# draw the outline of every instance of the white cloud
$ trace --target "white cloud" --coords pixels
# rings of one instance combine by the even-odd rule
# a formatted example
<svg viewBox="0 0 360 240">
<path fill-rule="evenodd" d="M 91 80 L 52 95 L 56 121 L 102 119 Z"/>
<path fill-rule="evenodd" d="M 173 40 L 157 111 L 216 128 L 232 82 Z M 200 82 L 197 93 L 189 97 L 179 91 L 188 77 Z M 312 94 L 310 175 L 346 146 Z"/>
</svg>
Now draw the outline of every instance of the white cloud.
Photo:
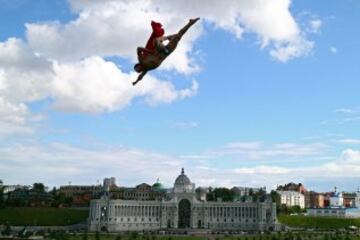
<svg viewBox="0 0 360 240">
<path fill-rule="evenodd" d="M 33 129 L 27 123 L 33 118 L 37 115 L 31 116 L 31 115 L 26 105 L 22 103 L 17 104 L 9 102 L 8 100 L 0 96 L 0 138 L 2 138 L 14 135 L 33 134 Z"/>
<path fill-rule="evenodd" d="M 11 38 L 4 42 L 0 42 L 0 129 L 0 137 L 4 137 L 21 134 L 31 134 L 34 130 L 32 124 L 34 120 L 39 119 L 39 115 L 31 113 L 31 112 L 26 104 L 43 99 L 47 96 L 47 90 L 51 79 L 53 75 L 50 62 L 36 55 L 32 51 L 21 39 Z"/>
<path fill-rule="evenodd" d="M 80 9 L 75 5 L 82 5 L 76 1 L 71 2 L 75 11 L 80 10 L 78 18 L 66 24 L 61 24 L 57 22 L 43 23 L 34 23 L 26 25 L 29 44 L 39 53 L 44 56 L 62 61 L 70 61 L 93 56 L 118 56 L 129 59 L 136 60 L 136 47 L 144 45 L 151 32 L 150 20 L 153 19 L 163 22 L 166 27 L 167 33 L 174 33 L 187 23 L 187 19 L 175 20 L 170 13 L 159 13 L 156 5 L 149 1 L 135 1 L 94 1 L 87 3 L 82 3 L 84 6 Z M 161 67 L 164 69 L 175 69 L 182 73 L 191 73 L 198 70 L 198 66 L 194 64 L 189 54 L 192 50 L 193 41 L 196 39 L 201 30 L 195 31 L 192 29 L 183 39 L 178 48 Z M 193 29 L 200 28 L 200 25 L 196 25 Z"/>
<path fill-rule="evenodd" d="M 356 122 L 360 121 L 360 116 L 356 116 L 354 117 L 350 117 L 344 118 L 339 121 L 339 124 L 342 124 L 350 122 Z"/>
<path fill-rule="evenodd" d="M 182 122 L 176 122 L 172 125 L 176 128 L 182 129 L 186 129 L 197 128 L 198 126 L 198 124 L 196 122 L 192 121 L 184 121 Z"/>
<path fill-rule="evenodd" d="M 136 0 L 132 1 L 98 0 L 89 1 L 71 0 L 70 5 L 76 16 L 74 20 L 64 23 L 57 22 L 26 23 L 26 41 L 11 37 L 6 41 L 0 43 L 0 96 L 2 103 L 2 115 L 9 119 L 18 119 L 17 132 L 24 128 L 28 132 L 28 118 L 35 118 L 28 108 L 28 104 L 50 98 L 57 109 L 95 113 L 117 111 L 131 104 L 134 99 L 139 98 L 149 105 L 168 103 L 196 95 L 199 83 L 193 81 L 191 87 L 177 90 L 172 83 L 160 80 L 149 75 L 135 88 L 130 84 L 136 77 L 134 72 L 127 73 L 110 61 L 104 59 L 109 56 L 115 56 L 134 61 L 136 47 L 145 43 L 151 31 L 150 20 L 154 19 L 163 23 L 167 33 L 175 33 L 186 23 L 188 18 L 199 16 L 216 28 L 232 33 L 236 38 L 241 39 L 245 33 L 253 33 L 258 37 L 261 48 L 266 48 L 275 59 L 285 62 L 290 59 L 307 55 L 313 47 L 313 43 L 307 39 L 290 11 L 291 0 L 260 0 L 192 1 L 174 1 L 156 0 L 152 1 Z M 175 70 L 183 74 L 190 74 L 200 70 L 194 51 L 194 43 L 204 31 L 200 21 L 183 38 L 177 49 L 161 67 L 165 70 Z M 219 19 L 219 11 L 223 16 Z"/>
<path fill-rule="evenodd" d="M 306 39 L 290 11 L 291 0 L 246 0 L 238 1 L 234 0 L 218 1 L 167 1 L 161 0 L 145 1 L 141 0 L 127 1 L 86 1 L 72 0 L 70 3 L 74 12 L 79 14 L 78 18 L 66 24 L 61 24 L 57 22 L 27 24 L 27 36 L 32 47 L 38 52 L 49 57 L 64 60 L 83 58 L 94 55 L 103 56 L 110 56 L 117 55 L 122 57 L 135 59 L 135 50 L 138 45 L 144 45 L 150 31 L 149 23 L 152 18 L 162 22 L 166 28 L 167 33 L 174 33 L 185 24 L 186 19 L 198 16 L 204 20 L 213 23 L 215 27 L 221 28 L 234 34 L 237 38 L 241 38 L 245 32 L 255 33 L 258 37 L 262 47 L 269 47 L 271 56 L 281 61 L 286 61 L 290 59 L 307 55 L 313 47 L 313 43 Z M 166 69 L 174 69 L 183 73 L 190 73 L 199 69 L 191 55 L 193 44 L 202 32 L 201 24 L 197 24 L 183 39 L 178 49 L 163 66 Z M 222 18 L 218 18 L 221 11 Z"/>
<path fill-rule="evenodd" d="M 148 83 L 144 85 L 142 92 L 148 94 L 148 95 L 145 99 L 148 104 L 152 105 L 156 105 L 162 103 L 170 103 L 176 100 L 181 100 L 188 97 L 191 97 L 197 94 L 199 86 L 197 82 L 192 80 L 192 84 L 190 88 L 183 89 L 178 91 L 176 91 L 174 87 L 170 82 L 166 82 L 148 81 Z"/>
<path fill-rule="evenodd" d="M 25 135 L 29 135 L 34 133 L 34 128 L 30 126 L 22 124 L 16 124 L 5 121 L 0 121 L 0 139 L 2 138 L 6 138 L 12 136 Z"/>
<path fill-rule="evenodd" d="M 334 54 L 336 54 L 338 50 L 336 50 L 338 49 L 334 47 L 330 47 L 330 52 Z"/>
<path fill-rule="evenodd" d="M 0 42 L 0 96 L 10 101 L 10 102 L 19 104 L 25 101 L 30 102 L 42 99 L 46 96 L 48 87 L 49 81 L 53 76 L 52 67 L 52 63 L 36 55 L 22 40 L 15 38 L 11 38 L 4 42 Z"/>
<path fill-rule="evenodd" d="M 257 160 L 266 159 L 270 160 L 276 158 L 293 158 L 306 157 L 319 155 L 328 147 L 325 145 L 320 143 L 302 144 L 289 143 L 273 144 L 268 144 L 261 142 L 233 142 L 235 143 L 230 143 L 221 148 L 208 150 L 204 153 L 204 157 L 207 158 L 212 157 L 229 156 L 248 159 L 252 159 Z"/>
<path fill-rule="evenodd" d="M 310 54 L 311 50 L 314 46 L 314 43 L 306 40 L 303 38 L 297 38 L 292 41 L 292 44 L 284 43 L 280 42 L 276 44 L 276 48 L 270 51 L 271 56 L 272 56 L 282 62 L 286 62 L 291 59 L 293 58 L 297 58 L 302 56 L 306 56 Z"/>
<path fill-rule="evenodd" d="M 0 98 L 0 118 L 3 122 L 4 121 L 16 124 L 17 123 L 22 125 L 25 121 L 25 117 L 29 114 L 28 109 L 25 104 L 20 104 L 16 105 L 11 103 L 7 101 L 3 98 Z"/>
<path fill-rule="evenodd" d="M 360 165 L 360 151 L 350 149 L 346 149 L 348 150 L 343 151 L 339 160 L 339 163 L 354 164 L 359 166 L 356 167 L 360 167 L 359 163 Z"/>
<path fill-rule="evenodd" d="M 325 121 L 326 124 L 333 122 L 340 125 L 349 123 L 353 122 L 357 122 L 360 121 L 360 107 L 348 107 L 344 108 L 339 108 L 334 110 L 335 113 L 337 113 L 341 114 L 341 118 L 337 119 L 334 121 Z"/>
<path fill-rule="evenodd" d="M 313 19 L 315 20 L 311 20 L 310 23 L 310 31 L 314 33 L 319 33 L 319 32 L 321 28 L 323 23 L 322 22 L 320 19 Z"/>
<path fill-rule="evenodd" d="M 290 170 L 286 168 L 273 166 L 267 166 L 262 165 L 251 168 L 237 168 L 233 170 L 235 173 L 244 174 L 267 174 L 272 175 L 281 174 L 285 174 L 289 172 Z"/>
<path fill-rule="evenodd" d="M 101 179 L 107 176 L 116 176 L 120 185 L 134 185 L 143 182 L 153 183 L 158 176 L 165 185 L 171 187 L 181 167 L 185 167 L 187 175 L 199 186 L 225 186 L 230 187 L 236 185 L 261 186 L 274 187 L 278 184 L 285 183 L 290 181 L 307 183 L 322 179 L 328 179 L 328 186 L 332 187 L 332 181 L 339 179 L 346 179 L 357 178 L 360 174 L 360 151 L 352 149 L 345 149 L 337 159 L 329 160 L 316 165 L 291 167 L 278 166 L 273 164 L 253 164 L 247 167 L 241 167 L 234 165 L 220 168 L 212 166 L 212 160 L 198 161 L 160 153 L 122 146 L 106 145 L 99 145 L 83 147 L 77 147 L 61 143 L 39 144 L 32 142 L 28 143 L 19 143 L 0 147 L 0 174 L 6 183 L 19 183 L 30 184 L 36 181 L 41 181 L 51 185 L 61 185 L 71 181 L 75 184 L 84 184 L 95 183 L 97 179 Z M 251 163 L 245 159 L 241 163 Z M 27 170 L 27 174 L 23 174 L 23 169 Z M 40 174 L 45 172 L 49 174 Z"/>
<path fill-rule="evenodd" d="M 78 62 L 66 63 L 55 63 L 54 68 L 56 75 L 51 86 L 51 94 L 54 99 L 56 107 L 63 110 L 96 113 L 106 111 L 110 112 L 122 109 L 131 103 L 133 99 L 140 96 L 145 97 L 146 102 L 152 105 L 171 102 L 193 96 L 197 91 L 197 82 L 193 82 L 192 87 L 188 89 L 176 90 L 174 86 L 169 82 L 160 81 L 151 76 L 146 76 L 143 82 L 136 87 L 132 87 L 132 81 L 137 78 L 135 73 L 123 73 L 113 62 L 105 60 L 99 57 L 90 57 Z"/>
<path fill-rule="evenodd" d="M 28 134 L 34 131 L 31 123 L 36 119 L 41 120 L 44 116 L 32 113 L 27 104 L 51 98 L 54 105 L 57 109 L 68 111 L 76 111 L 92 113 L 108 112 L 120 110 L 127 106 L 137 97 L 143 97 L 146 103 L 153 105 L 168 103 L 196 95 L 198 88 L 198 83 L 194 80 L 190 88 L 177 90 L 172 83 L 159 80 L 151 76 L 145 76 L 144 80 L 134 88 L 131 83 L 137 77 L 134 72 L 125 73 L 112 62 L 106 61 L 100 57 L 92 57 L 70 62 L 60 62 L 53 60 L 49 60 L 33 52 L 31 48 L 19 39 L 11 38 L 4 42 L 0 42 L 0 125 L 3 129 L 0 133 L 0 137 L 23 133 Z"/>
<path fill-rule="evenodd" d="M 133 37 L 129 38 L 124 31 L 131 35 L 138 30 L 131 26 L 131 21 L 122 21 L 123 13 L 128 11 L 117 12 L 113 17 L 113 10 L 108 5 L 104 5 L 101 12 L 80 12 L 77 20 L 64 25 L 56 22 L 52 22 L 45 24 L 27 24 L 27 39 L 29 43 L 17 38 L 12 38 L 0 43 L 0 126 L 3 126 L 0 137 L 9 136 L 22 133 L 26 134 L 33 133 L 34 129 L 31 123 L 44 117 L 31 112 L 28 106 L 31 103 L 47 99 L 51 99 L 56 109 L 93 113 L 117 111 L 131 104 L 133 100 L 140 97 L 146 104 L 153 105 L 168 103 L 195 95 L 198 90 L 198 83 L 194 80 L 189 88 L 177 89 L 171 82 L 161 81 L 149 75 L 145 77 L 143 82 L 134 87 L 130 84 L 137 78 L 135 72 L 125 73 L 112 62 L 104 60 L 104 56 L 118 55 L 126 58 L 133 54 L 135 47 L 128 47 L 129 43 L 136 44 Z M 186 73 L 192 67 L 190 58 L 175 54 L 176 65 Z M 144 19 L 143 29 L 139 29 L 139 37 L 145 40 L 150 24 Z M 118 20 L 123 31 L 115 32 L 113 23 Z M 185 52 L 192 49 L 191 44 L 185 42 L 181 48 L 186 48 Z M 188 39 L 191 39 L 192 34 L 188 34 Z M 125 31 L 127 27 L 130 31 Z"/>
<path fill-rule="evenodd" d="M 260 149 L 263 143 L 255 141 L 256 142 L 233 142 L 226 145 L 225 148 L 234 149 Z"/>
<path fill-rule="evenodd" d="M 37 181 L 41 181 L 53 185 L 53 184 L 60 185 L 68 182 L 88 184 L 106 176 L 116 176 L 122 185 L 124 180 L 129 183 L 136 184 L 140 181 L 154 181 L 158 177 L 169 184 L 173 179 L 167 174 L 169 169 L 175 170 L 181 167 L 183 162 L 171 156 L 156 153 L 133 148 L 129 148 L 121 146 L 92 146 L 91 149 L 77 147 L 61 143 L 52 143 L 47 145 L 33 144 L 18 144 L 0 147 L 0 174 L 5 181 L 13 183 L 23 182 L 29 183 Z M 27 174 L 23 175 L 23 169 L 26 169 Z"/>
<path fill-rule="evenodd" d="M 350 108 L 339 108 L 334 110 L 334 112 L 348 114 L 355 114 L 360 113 L 360 107 L 354 107 Z"/>
<path fill-rule="evenodd" d="M 340 179 L 359 179 L 360 171 L 360 151 L 356 150 L 348 149 L 342 152 L 339 158 L 330 160 L 328 162 L 317 164 L 319 165 L 292 167 L 286 167 L 270 165 L 257 165 L 250 167 L 242 167 L 223 169 L 209 170 L 205 171 L 201 169 L 196 170 L 195 174 L 199 171 L 201 175 L 196 177 L 199 179 L 204 178 L 203 182 L 215 184 L 219 182 L 219 185 L 224 184 L 228 186 L 238 185 L 259 186 L 266 186 L 273 189 L 276 185 L 291 182 L 289 181 L 306 183 L 315 182 L 321 179 L 327 179 L 327 185 L 329 188 L 333 186 L 332 184 Z M 211 176 L 212 181 L 207 180 Z"/>
<path fill-rule="evenodd" d="M 360 144 L 360 139 L 342 139 L 340 140 L 336 141 L 343 144 Z"/>
</svg>

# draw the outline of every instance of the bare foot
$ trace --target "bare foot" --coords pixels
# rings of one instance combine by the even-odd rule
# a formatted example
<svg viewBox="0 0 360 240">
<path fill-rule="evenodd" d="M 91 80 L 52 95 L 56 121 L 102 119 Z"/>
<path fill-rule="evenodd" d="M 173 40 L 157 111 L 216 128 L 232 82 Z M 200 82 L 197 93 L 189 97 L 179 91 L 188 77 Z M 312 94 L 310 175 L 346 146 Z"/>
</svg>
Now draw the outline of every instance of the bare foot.
<svg viewBox="0 0 360 240">
<path fill-rule="evenodd" d="M 193 23 L 197 22 L 200 18 L 198 17 L 196 18 L 190 19 L 189 22 Z"/>
</svg>

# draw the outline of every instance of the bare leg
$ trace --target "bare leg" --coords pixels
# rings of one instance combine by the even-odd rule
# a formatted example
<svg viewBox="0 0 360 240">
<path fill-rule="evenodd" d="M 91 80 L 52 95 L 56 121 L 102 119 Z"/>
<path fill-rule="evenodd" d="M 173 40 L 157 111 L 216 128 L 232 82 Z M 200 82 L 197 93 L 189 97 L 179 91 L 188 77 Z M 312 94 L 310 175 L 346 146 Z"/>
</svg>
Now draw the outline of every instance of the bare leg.
<svg viewBox="0 0 360 240">
<path fill-rule="evenodd" d="M 179 31 L 177 34 L 171 35 L 167 37 L 166 37 L 169 41 L 169 42 L 166 47 L 171 52 L 176 48 L 178 43 L 182 37 L 192 25 L 193 25 L 201 18 L 196 18 L 194 19 L 190 19 L 188 23 L 181 29 Z"/>
<path fill-rule="evenodd" d="M 188 29 L 200 19 L 201 18 L 196 18 L 194 19 L 190 19 L 188 23 L 181 29 L 179 31 L 177 34 L 180 38 L 185 34 Z"/>
</svg>

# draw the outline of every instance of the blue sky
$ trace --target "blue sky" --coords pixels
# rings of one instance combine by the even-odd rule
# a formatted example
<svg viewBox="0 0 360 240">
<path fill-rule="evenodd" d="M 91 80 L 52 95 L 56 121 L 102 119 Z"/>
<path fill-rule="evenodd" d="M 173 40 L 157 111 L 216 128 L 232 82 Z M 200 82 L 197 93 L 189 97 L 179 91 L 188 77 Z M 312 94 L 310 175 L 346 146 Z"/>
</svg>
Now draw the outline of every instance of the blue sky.
<svg viewBox="0 0 360 240">
<path fill-rule="evenodd" d="M 199 185 L 227 186 L 242 185 L 271 187 L 291 181 L 302 182 L 311 189 L 325 191 L 337 186 L 344 190 L 356 190 L 360 183 L 360 112 L 359 75 L 360 29 L 356 25 L 359 20 L 360 2 L 355 0 L 337 1 L 246 1 L 227 1 L 210 3 L 205 7 L 200 4 L 175 2 L 152 1 L 149 5 L 141 5 L 141 1 L 134 1 L 130 4 L 122 1 L 56 1 L 0 0 L 0 176 L 6 184 L 30 184 L 36 181 L 43 181 L 50 185 L 62 185 L 70 181 L 76 184 L 92 184 L 106 176 L 116 176 L 120 185 L 131 185 L 143 182 L 153 182 L 159 177 L 167 186 L 171 186 L 181 167 L 185 167 L 190 178 Z M 188 32 L 173 55 L 135 87 L 130 84 L 137 77 L 131 68 L 136 59 L 135 47 L 144 44 L 151 31 L 149 23 L 153 19 L 163 22 L 167 34 L 175 32 L 194 15 L 201 17 L 201 21 Z"/>
</svg>

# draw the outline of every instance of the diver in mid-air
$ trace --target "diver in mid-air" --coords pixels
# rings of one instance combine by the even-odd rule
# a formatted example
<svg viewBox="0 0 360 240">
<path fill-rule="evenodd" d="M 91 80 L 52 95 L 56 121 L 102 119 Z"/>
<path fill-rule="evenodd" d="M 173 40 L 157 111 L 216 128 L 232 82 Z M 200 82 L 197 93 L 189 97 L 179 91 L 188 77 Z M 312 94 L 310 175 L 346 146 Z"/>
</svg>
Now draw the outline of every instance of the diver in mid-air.
<svg viewBox="0 0 360 240">
<path fill-rule="evenodd" d="M 169 36 L 164 36 L 165 32 L 161 24 L 153 21 L 152 20 L 151 24 L 153 31 L 144 49 L 143 47 L 137 47 L 137 54 L 139 62 L 134 65 L 134 70 L 139 74 L 137 80 L 133 82 L 133 85 L 137 84 L 145 75 L 149 71 L 155 69 L 176 49 L 177 45 L 182 37 L 191 26 L 197 22 L 200 18 L 190 19 L 188 23 L 177 33 Z M 164 41 L 169 41 L 165 46 Z"/>
</svg>

